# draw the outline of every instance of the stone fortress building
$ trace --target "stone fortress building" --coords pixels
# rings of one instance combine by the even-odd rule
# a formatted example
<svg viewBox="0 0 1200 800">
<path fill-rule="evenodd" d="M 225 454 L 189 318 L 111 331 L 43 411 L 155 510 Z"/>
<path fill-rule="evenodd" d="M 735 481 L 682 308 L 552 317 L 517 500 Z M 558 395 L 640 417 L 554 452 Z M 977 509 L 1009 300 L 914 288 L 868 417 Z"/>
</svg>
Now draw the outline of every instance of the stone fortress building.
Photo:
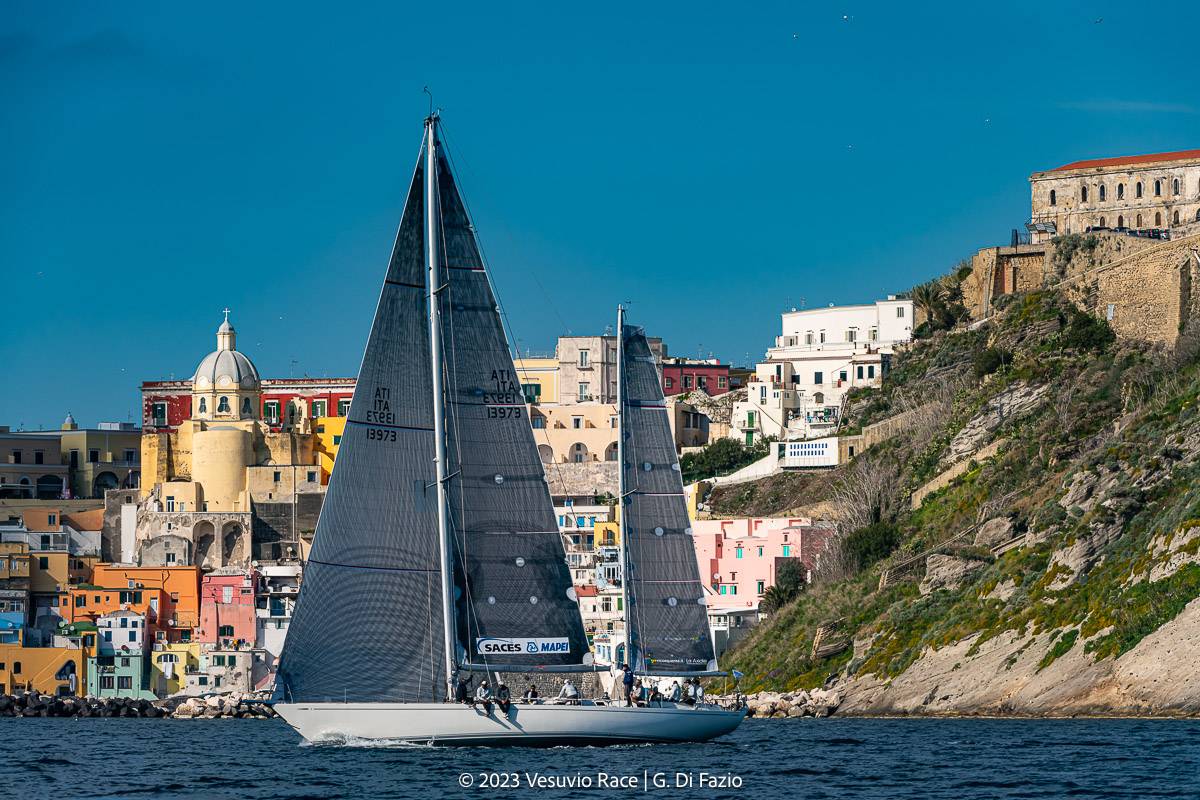
<svg viewBox="0 0 1200 800">
<path fill-rule="evenodd" d="M 1118 337 L 1172 347 L 1200 321 L 1200 149 L 1147 155 L 1085 160 L 1031 175 L 1031 242 L 984 248 L 972 257 L 970 274 L 962 284 L 964 300 L 976 321 L 992 316 L 998 297 L 1049 287 L 1060 289 L 1079 307 L 1106 320 Z M 1157 236 L 1145 235 L 1157 227 Z"/>
<path fill-rule="evenodd" d="M 144 566 L 193 563 L 205 568 L 248 567 L 252 561 L 300 558 L 305 544 L 302 534 L 314 531 L 327 475 L 321 468 L 314 422 L 307 413 L 289 415 L 288 425 L 279 424 L 276 405 L 267 410 L 263 397 L 263 382 L 252 360 L 236 348 L 236 332 L 227 314 L 216 334 L 216 348 L 199 362 L 190 382 L 190 416 L 171 425 L 149 425 L 142 436 L 141 461 L 145 478 L 140 491 L 111 490 L 106 498 L 105 558 Z"/>
<path fill-rule="evenodd" d="M 1090 159 L 1070 163 L 1054 169 L 1033 173 L 1029 179 L 1031 186 L 1031 229 L 1035 243 L 1060 235 L 1085 232 L 1095 228 L 1142 230 L 1168 230 L 1192 226 L 1200 221 L 1200 153 L 1199 149 L 1146 155 Z"/>
</svg>

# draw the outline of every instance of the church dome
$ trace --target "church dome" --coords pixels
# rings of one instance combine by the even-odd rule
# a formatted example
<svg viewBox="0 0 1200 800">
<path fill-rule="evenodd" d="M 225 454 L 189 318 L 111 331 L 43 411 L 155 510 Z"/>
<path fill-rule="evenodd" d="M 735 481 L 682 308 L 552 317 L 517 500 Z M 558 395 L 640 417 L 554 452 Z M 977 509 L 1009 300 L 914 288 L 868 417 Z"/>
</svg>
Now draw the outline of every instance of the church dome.
<svg viewBox="0 0 1200 800">
<path fill-rule="evenodd" d="M 194 374 L 193 381 L 194 390 L 198 391 L 223 388 L 247 390 L 256 390 L 260 388 L 260 379 L 258 371 L 249 358 L 235 349 L 236 333 L 227 316 L 217 331 L 217 349 L 209 354 L 201 361 Z"/>
</svg>

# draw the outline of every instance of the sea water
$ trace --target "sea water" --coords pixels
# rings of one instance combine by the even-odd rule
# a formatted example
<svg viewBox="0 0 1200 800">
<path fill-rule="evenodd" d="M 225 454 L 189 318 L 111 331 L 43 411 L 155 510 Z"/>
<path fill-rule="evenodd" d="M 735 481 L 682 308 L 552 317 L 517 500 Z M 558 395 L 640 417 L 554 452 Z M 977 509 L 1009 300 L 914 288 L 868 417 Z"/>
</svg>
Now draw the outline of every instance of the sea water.
<svg viewBox="0 0 1200 800">
<path fill-rule="evenodd" d="M 341 746 L 307 745 L 279 720 L 155 720 L 114 718 L 58 719 L 0 719 L 0 798 L 237 798 L 413 798 L 476 797 L 585 798 L 646 796 L 746 798 L 922 798 L 1200 798 L 1200 721 L 1122 720 L 834 719 L 748 720 L 732 735 L 704 744 L 533 749 L 439 748 L 356 741 Z"/>
</svg>

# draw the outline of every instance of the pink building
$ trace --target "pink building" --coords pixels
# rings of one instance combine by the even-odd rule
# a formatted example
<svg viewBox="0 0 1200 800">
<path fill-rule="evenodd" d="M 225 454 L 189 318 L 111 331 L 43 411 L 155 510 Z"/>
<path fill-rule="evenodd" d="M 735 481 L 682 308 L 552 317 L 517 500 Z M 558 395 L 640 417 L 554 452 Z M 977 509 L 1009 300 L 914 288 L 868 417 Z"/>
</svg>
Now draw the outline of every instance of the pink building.
<svg viewBox="0 0 1200 800">
<path fill-rule="evenodd" d="M 258 572 L 252 570 L 248 572 L 217 572 L 204 575 L 201 582 L 201 599 L 199 641 L 203 643 L 230 642 L 240 640 L 253 644 L 256 636 L 256 620 L 255 589 L 259 580 Z"/>
<path fill-rule="evenodd" d="M 780 562 L 784 559 L 800 559 L 811 572 L 834 529 L 831 523 L 814 523 L 810 518 L 771 518 L 698 520 L 692 523 L 694 540 L 701 579 L 709 583 L 723 608 L 756 607 L 765 591 L 774 584 Z"/>
</svg>

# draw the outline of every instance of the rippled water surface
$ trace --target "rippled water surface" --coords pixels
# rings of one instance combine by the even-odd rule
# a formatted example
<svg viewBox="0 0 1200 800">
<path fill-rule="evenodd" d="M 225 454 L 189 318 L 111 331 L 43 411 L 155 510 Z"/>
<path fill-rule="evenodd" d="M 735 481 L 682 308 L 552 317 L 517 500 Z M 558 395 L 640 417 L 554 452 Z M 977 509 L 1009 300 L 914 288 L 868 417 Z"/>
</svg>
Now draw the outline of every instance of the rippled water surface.
<svg viewBox="0 0 1200 800">
<path fill-rule="evenodd" d="M 0 719 L 0 798 L 281 798 L 592 797 L 655 794 L 679 797 L 918 798 L 1200 798 L 1200 722 L 1160 720 L 871 720 L 835 719 L 748 720 L 733 735 L 709 744 L 599 748 L 511 749 L 437 749 L 401 746 L 307 746 L 281 722 L 244 720 Z M 736 777 L 728 788 L 700 787 L 701 774 Z M 600 785 L 620 780 L 634 788 L 612 789 Z M 555 784 L 574 781 L 574 788 L 557 788 Z M 509 789 L 479 784 L 516 784 Z"/>
</svg>

